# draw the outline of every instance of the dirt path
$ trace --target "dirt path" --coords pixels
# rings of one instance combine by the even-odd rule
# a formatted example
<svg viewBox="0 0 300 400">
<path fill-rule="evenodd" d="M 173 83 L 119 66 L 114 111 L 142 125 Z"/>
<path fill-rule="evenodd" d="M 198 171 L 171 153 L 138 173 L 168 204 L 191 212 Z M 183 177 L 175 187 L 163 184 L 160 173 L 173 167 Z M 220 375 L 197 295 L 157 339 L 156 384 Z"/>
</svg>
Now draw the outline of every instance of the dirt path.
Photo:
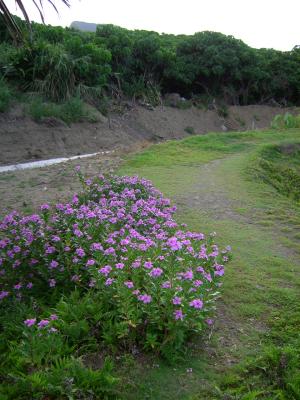
<svg viewBox="0 0 300 400">
<path fill-rule="evenodd" d="M 259 281 L 251 282 L 252 270 L 248 270 L 250 263 L 248 253 L 253 245 L 253 251 L 257 265 L 261 270 L 257 273 L 269 273 L 263 265 L 267 257 L 275 263 L 279 260 L 286 260 L 295 265 L 300 265 L 299 252 L 292 249 L 282 242 L 282 231 L 288 227 L 296 234 L 299 230 L 297 226 L 279 220 L 271 221 L 270 225 L 264 226 L 266 216 L 269 212 L 268 208 L 263 209 L 259 203 L 252 203 L 249 193 L 243 192 L 239 180 L 243 179 L 242 172 L 237 168 L 243 161 L 245 154 L 239 154 L 210 162 L 199 167 L 196 177 L 196 184 L 191 185 L 189 189 L 175 196 L 174 202 L 178 207 L 179 213 L 185 216 L 187 212 L 204 221 L 209 221 L 208 225 L 223 235 L 228 236 L 228 240 L 232 241 L 236 258 L 232 270 L 228 271 L 230 276 L 235 275 L 234 269 L 239 271 L 241 281 L 249 282 L 249 291 L 259 298 L 262 290 L 265 290 L 268 286 L 265 282 L 262 286 Z M 257 341 L 253 337 L 262 337 L 268 330 L 265 317 L 255 315 L 245 318 L 240 318 L 232 309 L 232 300 L 243 302 L 242 298 L 228 299 L 225 294 L 218 303 L 216 314 L 215 334 L 218 339 L 217 348 L 208 341 L 204 343 L 205 353 L 214 360 L 220 370 L 226 369 L 231 365 L 240 361 L 240 349 L 246 346 L 250 348 Z M 239 281 L 232 285 L 233 290 L 237 291 L 241 290 Z M 238 248 L 237 242 L 240 231 L 242 247 Z M 259 250 L 261 245 L 265 240 L 265 252 Z M 286 287 L 285 281 L 278 280 L 277 284 Z M 249 243 L 249 250 L 245 241 Z M 234 164 L 234 168 L 229 167 Z"/>
<path fill-rule="evenodd" d="M 237 200 L 229 197 L 226 191 L 224 180 L 220 176 L 224 159 L 218 159 L 199 167 L 197 178 L 197 183 L 191 187 L 189 191 L 176 196 L 175 202 L 179 207 L 182 206 L 186 208 L 196 208 L 209 217 L 215 219 L 222 219 L 226 218 L 235 220 L 239 222 L 249 222 L 249 218 L 242 215 L 235 211 L 237 208 L 242 207 L 243 203 L 241 199 Z"/>
</svg>

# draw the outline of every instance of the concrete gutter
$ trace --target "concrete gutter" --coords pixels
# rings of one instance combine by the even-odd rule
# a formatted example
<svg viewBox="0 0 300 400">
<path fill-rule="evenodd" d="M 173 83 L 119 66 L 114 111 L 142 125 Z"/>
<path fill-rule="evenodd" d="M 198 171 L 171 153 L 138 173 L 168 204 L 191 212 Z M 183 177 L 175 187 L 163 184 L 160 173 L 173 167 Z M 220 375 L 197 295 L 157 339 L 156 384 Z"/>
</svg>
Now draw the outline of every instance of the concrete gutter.
<svg viewBox="0 0 300 400">
<path fill-rule="evenodd" d="M 21 163 L 10 165 L 4 166 L 0 166 L 0 173 L 15 171 L 19 171 L 29 169 L 39 168 L 47 166 L 66 162 L 78 159 L 91 157 L 99 155 L 104 155 L 109 154 L 114 152 L 114 150 L 110 151 L 105 151 L 94 153 L 74 156 L 70 157 L 56 158 L 46 160 L 42 160 L 25 163 Z"/>
</svg>

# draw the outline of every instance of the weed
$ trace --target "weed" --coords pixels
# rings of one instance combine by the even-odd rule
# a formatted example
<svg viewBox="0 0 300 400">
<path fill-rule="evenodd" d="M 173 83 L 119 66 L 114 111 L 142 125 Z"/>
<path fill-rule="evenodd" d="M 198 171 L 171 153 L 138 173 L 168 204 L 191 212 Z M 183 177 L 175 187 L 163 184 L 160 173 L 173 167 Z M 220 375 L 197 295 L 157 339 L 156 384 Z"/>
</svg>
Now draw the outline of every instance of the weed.
<svg viewBox="0 0 300 400">
<path fill-rule="evenodd" d="M 188 126 L 184 129 L 186 133 L 193 135 L 195 134 L 195 130 L 192 126 Z"/>
<path fill-rule="evenodd" d="M 96 122 L 97 120 L 96 116 L 89 110 L 82 100 L 78 98 L 72 98 L 65 102 L 60 104 L 45 102 L 42 98 L 35 96 L 29 105 L 27 109 L 29 114 L 34 120 L 39 122 L 44 118 L 50 117 L 54 117 L 59 119 L 69 124 L 75 122 L 87 121 L 92 122 Z"/>
<path fill-rule="evenodd" d="M 245 128 L 246 124 L 245 120 L 238 116 L 235 117 L 235 118 L 238 123 L 239 123 L 242 128 Z"/>
<path fill-rule="evenodd" d="M 221 104 L 217 106 L 217 114 L 221 117 L 226 119 L 229 115 L 229 110 L 227 105 L 225 104 Z"/>
<path fill-rule="evenodd" d="M 300 126 L 300 116 L 293 116 L 293 115 L 289 113 L 285 113 L 284 115 L 280 114 L 275 116 L 271 123 L 271 127 L 274 129 L 282 129 L 287 128 L 285 129 L 295 128 L 299 128 Z"/>
</svg>

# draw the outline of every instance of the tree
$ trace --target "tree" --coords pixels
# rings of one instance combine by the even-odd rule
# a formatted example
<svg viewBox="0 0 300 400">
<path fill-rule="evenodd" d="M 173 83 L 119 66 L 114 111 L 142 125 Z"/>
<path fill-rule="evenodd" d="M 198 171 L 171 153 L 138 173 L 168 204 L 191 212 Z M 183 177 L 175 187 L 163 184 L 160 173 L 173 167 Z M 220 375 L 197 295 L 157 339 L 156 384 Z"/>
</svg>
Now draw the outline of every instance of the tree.
<svg viewBox="0 0 300 400">
<path fill-rule="evenodd" d="M 5 24 L 8 30 L 14 41 L 19 42 L 23 41 L 24 36 L 14 17 L 11 13 L 6 5 L 4 0 L 0 0 L 0 13 L 2 16 Z M 15 0 L 22 13 L 31 33 L 30 19 L 23 1 L 21 0 Z M 44 24 L 43 0 L 31 0 L 37 9 Z M 54 2 L 56 0 L 46 0 L 55 10 L 58 14 L 58 11 Z M 59 0 L 68 7 L 70 6 L 70 0 Z"/>
</svg>

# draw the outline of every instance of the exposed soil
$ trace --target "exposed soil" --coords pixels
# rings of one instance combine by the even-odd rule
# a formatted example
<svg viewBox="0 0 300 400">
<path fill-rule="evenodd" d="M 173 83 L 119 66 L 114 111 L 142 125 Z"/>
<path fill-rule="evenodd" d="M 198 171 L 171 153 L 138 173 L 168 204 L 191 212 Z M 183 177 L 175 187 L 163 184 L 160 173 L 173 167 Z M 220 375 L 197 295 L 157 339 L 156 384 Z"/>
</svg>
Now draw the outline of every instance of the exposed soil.
<svg viewBox="0 0 300 400">
<path fill-rule="evenodd" d="M 229 117 L 225 119 L 220 117 L 214 110 L 201 110 L 193 107 L 186 110 L 169 107 L 158 107 L 152 110 L 141 106 L 130 106 L 126 113 L 113 115 L 109 118 L 99 115 L 100 121 L 96 123 L 80 123 L 67 126 L 58 120 L 46 118 L 42 123 L 37 123 L 25 115 L 21 107 L 14 107 L 10 112 L 0 115 L 0 165 L 4 165 L 27 161 L 79 155 L 113 149 L 127 149 L 138 143 L 142 145 L 164 140 L 182 138 L 189 135 L 186 129 L 200 135 L 209 132 L 268 128 L 274 115 L 287 111 L 281 108 L 265 106 L 259 106 L 229 107 Z"/>
<path fill-rule="evenodd" d="M 6 173 L 0 174 L 0 217 L 13 210 L 17 210 L 26 213 L 31 213 L 37 211 L 40 205 L 46 202 L 55 203 L 69 200 L 81 188 L 79 180 L 76 176 L 74 169 L 75 165 L 80 165 L 81 169 L 85 176 L 94 176 L 101 173 L 112 173 L 120 163 L 121 159 L 121 154 L 116 152 L 107 156 L 97 156 L 89 158 L 71 161 L 64 163 L 41 168 Z"/>
</svg>

